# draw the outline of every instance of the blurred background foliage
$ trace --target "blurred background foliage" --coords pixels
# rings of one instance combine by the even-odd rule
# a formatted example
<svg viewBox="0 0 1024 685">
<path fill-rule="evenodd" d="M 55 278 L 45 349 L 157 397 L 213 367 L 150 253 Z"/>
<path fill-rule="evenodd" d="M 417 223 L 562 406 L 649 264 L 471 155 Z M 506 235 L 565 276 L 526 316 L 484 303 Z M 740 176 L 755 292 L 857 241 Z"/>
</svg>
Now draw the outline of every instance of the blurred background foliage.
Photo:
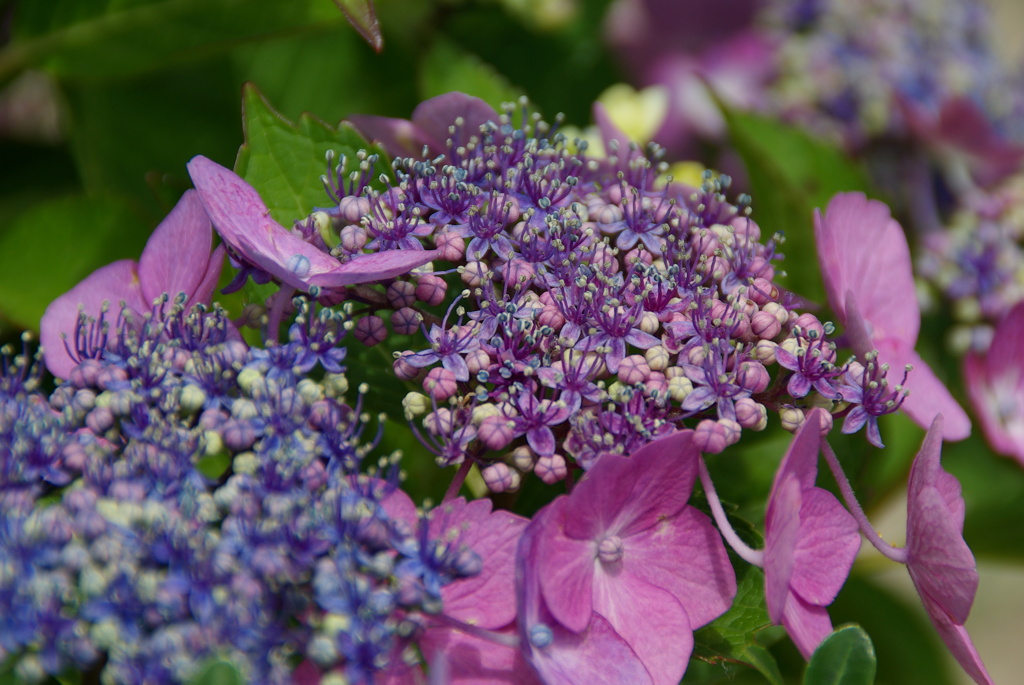
<svg viewBox="0 0 1024 685">
<path fill-rule="evenodd" d="M 189 185 L 184 164 L 197 153 L 233 167 L 244 139 L 241 99 L 266 106 L 259 112 L 266 126 L 279 116 L 298 124 L 300 142 L 358 112 L 407 118 L 420 100 L 455 89 L 478 95 L 495 106 L 523 95 L 550 120 L 558 112 L 576 127 L 590 123 L 592 102 L 608 87 L 626 79 L 601 37 L 609 0 L 379 0 L 376 8 L 385 48 L 378 54 L 362 39 L 330 0 L 4 0 L 0 2 L 0 212 L 0 340 L 14 340 L 22 329 L 34 330 L 46 305 L 97 267 L 119 258 L 137 258 L 150 232 Z M 734 112 L 727 115 L 731 143 L 743 160 L 756 218 L 768 230 L 786 229 L 788 285 L 811 300 L 824 301 L 811 238 L 811 212 L 838 190 L 870 189 L 863 171 L 834 147 L 776 121 Z M 868 555 L 834 607 L 834 622 L 858 621 L 871 636 L 878 658 L 878 683 L 960 683 L 919 607 L 875 580 L 880 561 Z M 961 480 L 968 507 L 966 537 L 979 558 L 1024 563 L 1024 475 L 1013 461 L 994 456 L 978 435 L 946 448 L 945 466 Z M 884 459 L 859 436 L 839 436 L 834 442 L 868 508 L 890 502 L 900 490 L 924 432 L 902 417 L 886 417 Z M 765 496 L 790 435 L 771 431 L 751 437 L 715 460 L 713 467 L 723 497 L 737 505 L 736 514 L 760 526 Z M 438 496 L 448 478 L 427 459 L 406 459 L 412 491 L 419 496 Z M 959 378 L 952 360 L 940 358 L 941 322 L 925 321 L 922 356 L 945 363 L 947 379 Z M 787 682 L 798 680 L 803 662 L 787 640 L 771 648 Z M 392 419 L 385 432 L 385 447 L 416 450 L 410 431 Z M 402 388 L 388 388 L 375 396 L 373 410 L 388 409 L 395 418 Z M 764 676 L 744 666 L 729 671 L 736 682 L 764 682 Z M 694 666 L 685 681 L 709 682 L 723 673 Z M 986 648 L 981 637 L 981 653 L 991 663 L 1003 656 Z M 519 505 L 534 509 L 541 504 L 524 492 Z M 374 364 L 351 364 L 364 356 L 351 352 L 350 366 L 372 371 Z"/>
</svg>

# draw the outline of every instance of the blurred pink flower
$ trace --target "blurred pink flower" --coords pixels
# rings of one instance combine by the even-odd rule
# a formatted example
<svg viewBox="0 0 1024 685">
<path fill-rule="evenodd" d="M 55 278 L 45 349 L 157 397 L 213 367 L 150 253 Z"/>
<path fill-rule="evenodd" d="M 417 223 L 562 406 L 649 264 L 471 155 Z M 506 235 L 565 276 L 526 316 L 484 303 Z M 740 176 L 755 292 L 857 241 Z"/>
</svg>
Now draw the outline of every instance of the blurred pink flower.
<svg viewBox="0 0 1024 685">
<path fill-rule="evenodd" d="M 967 673 L 980 685 L 990 685 L 992 681 L 964 626 L 972 605 L 978 585 L 978 576 L 973 555 L 963 538 L 965 506 L 959 482 L 940 465 L 943 427 L 943 416 L 934 420 L 914 461 L 909 478 L 906 557 L 908 571 L 929 616 L 948 648 Z"/>
<path fill-rule="evenodd" d="M 209 302 L 220 275 L 225 248 L 219 246 L 211 255 L 212 237 L 211 223 L 195 191 L 186 192 L 164 220 L 159 224 L 150 237 L 138 262 L 131 260 L 120 260 L 98 269 L 48 306 L 40 322 L 40 338 L 47 367 L 55 377 L 66 378 L 79 361 L 70 354 L 65 344 L 65 336 L 71 336 L 66 345 L 74 350 L 74 339 L 80 311 L 93 318 L 99 317 L 106 302 L 112 315 L 106 322 L 113 324 L 120 310 L 120 302 L 140 314 L 148 312 L 154 300 L 165 293 L 172 297 L 185 293 L 185 307 Z"/>
<path fill-rule="evenodd" d="M 699 453 L 688 430 L 652 442 L 629 457 L 608 454 L 600 458 L 568 496 L 560 497 L 537 514 L 520 549 L 521 633 L 528 658 L 546 682 L 562 682 L 574 669 L 582 668 L 572 682 L 599 682 L 586 675 L 599 667 L 604 670 L 600 682 L 644 682 L 643 673 L 655 684 L 676 684 L 684 673 L 693 646 L 692 631 L 727 611 L 736 592 L 735 576 L 718 533 L 705 515 L 687 504 L 696 476 Z"/>
<path fill-rule="evenodd" d="M 962 440 L 970 434 L 970 419 L 928 365 L 914 351 L 920 327 L 920 313 L 912 274 L 909 248 L 901 226 L 892 218 L 887 206 L 860 193 L 839 193 L 831 200 L 824 216 L 816 210 L 815 229 L 819 262 L 830 305 L 845 328 L 852 348 L 862 360 L 873 349 L 879 350 L 879 362 L 890 365 L 887 381 L 893 387 L 901 381 L 906 364 L 914 366 L 904 386 L 910 391 L 901 408 L 920 425 L 926 426 L 940 413 L 946 417 L 945 440 Z"/>
<path fill-rule="evenodd" d="M 968 394 L 988 443 L 1000 454 L 1014 457 L 1024 465 L 1024 355 L 1024 303 L 1018 303 L 1006 315 L 996 328 L 991 345 L 985 354 L 969 353 L 964 362 L 964 375 Z"/>
<path fill-rule="evenodd" d="M 832 603 L 846 580 L 860 546 L 859 528 L 855 519 L 830 492 L 815 486 L 821 431 L 821 410 L 813 410 L 797 433 L 777 471 L 769 499 L 766 516 L 764 562 L 766 603 L 771 621 L 784 626 L 804 657 L 808 659 L 817 647 L 832 631 L 832 625 L 825 607 Z"/>
</svg>

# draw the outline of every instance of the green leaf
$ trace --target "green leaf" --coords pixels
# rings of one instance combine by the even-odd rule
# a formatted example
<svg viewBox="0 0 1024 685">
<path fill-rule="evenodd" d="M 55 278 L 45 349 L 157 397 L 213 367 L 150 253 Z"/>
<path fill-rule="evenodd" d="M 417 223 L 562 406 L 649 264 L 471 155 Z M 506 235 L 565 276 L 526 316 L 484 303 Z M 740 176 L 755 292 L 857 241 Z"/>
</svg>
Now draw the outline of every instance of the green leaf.
<svg viewBox="0 0 1024 685">
<path fill-rule="evenodd" d="M 724 109 L 731 141 L 746 165 L 750 183 L 754 219 L 766 234 L 783 231 L 787 239 L 780 250 L 786 255 L 781 267 L 789 273 L 785 284 L 800 295 L 817 302 L 824 302 L 824 291 L 819 270 L 807 266 L 817 263 L 813 227 L 813 209 L 824 209 L 832 196 L 839 191 L 866 191 L 869 183 L 863 170 L 844 156 L 840 150 L 795 128 L 766 117 Z"/>
<path fill-rule="evenodd" d="M 46 201 L 23 212 L 0 234 L 0 313 L 22 328 L 37 329 L 40 318 L 51 301 L 71 288 L 95 269 L 119 258 L 129 257 L 137 259 L 149 234 L 149 229 L 130 213 L 123 202 L 114 198 L 89 198 L 73 195 Z"/>
<path fill-rule="evenodd" d="M 231 662 L 222 660 L 216 660 L 210 662 L 200 671 L 198 675 L 189 681 L 189 685 L 243 685 L 245 681 L 239 671 Z"/>
<path fill-rule="evenodd" d="M 710 624 L 695 632 L 693 658 L 712 663 L 720 663 L 728 677 L 735 675 L 735 662 L 744 663 L 757 670 L 773 685 L 782 685 L 783 679 L 774 658 L 761 644 L 762 632 L 771 627 L 764 600 L 764 574 L 759 568 L 745 564 L 740 564 L 737 574 L 737 593 L 731 609 Z"/>
<path fill-rule="evenodd" d="M 334 0 L 335 4 L 339 7 L 349 21 L 377 53 L 383 49 L 383 40 L 372 0 Z"/>
<path fill-rule="evenodd" d="M 175 199 L 190 185 L 185 166 L 189 159 L 200 152 L 215 160 L 230 161 L 237 152 L 238 129 L 236 84 L 228 60 L 220 59 L 164 71 L 144 77 L 89 84 L 73 83 L 62 88 L 68 107 L 69 126 L 72 131 L 71 148 L 83 183 L 88 193 L 115 193 L 125 196 L 155 224 L 171 208 L 154 195 L 153 186 L 171 185 Z"/>
<path fill-rule="evenodd" d="M 197 58 L 225 50 L 238 42 L 298 29 L 319 22 L 341 20 L 324 0 L 265 0 L 256 4 L 251 0 L 77 0 L 49 0 L 45 2 L 18 3 L 17 37 L 0 51 L 0 82 L 28 67 L 43 67 L 62 78 L 95 80 L 137 74 L 174 62 Z"/>
<path fill-rule="evenodd" d="M 876 659 L 873 645 L 869 636 L 861 627 L 853 625 L 838 629 L 815 650 L 805 672 L 804 685 L 871 685 L 874 681 L 876 669 Z"/>
<path fill-rule="evenodd" d="M 453 91 L 458 91 L 481 98 L 499 111 L 503 102 L 515 102 L 523 95 L 523 91 L 513 86 L 497 71 L 474 55 L 465 51 L 452 42 L 439 38 L 434 43 L 421 64 L 420 79 L 421 98 L 425 99 Z"/>
<path fill-rule="evenodd" d="M 236 161 L 235 170 L 259 192 L 274 219 L 285 226 L 290 226 L 294 220 L 306 217 L 315 207 L 328 205 L 330 200 L 319 177 L 327 171 L 326 154 L 329 149 L 335 151 L 335 164 L 343 155 L 347 161 L 346 171 L 357 167 L 357 153 L 361 148 L 379 156 L 373 177 L 390 171 L 387 157 L 379 147 L 369 145 L 354 128 L 343 122 L 336 129 L 308 114 L 303 114 L 294 125 L 276 111 L 252 84 L 246 84 L 243 95 L 243 119 L 245 131 L 245 142 Z"/>
</svg>

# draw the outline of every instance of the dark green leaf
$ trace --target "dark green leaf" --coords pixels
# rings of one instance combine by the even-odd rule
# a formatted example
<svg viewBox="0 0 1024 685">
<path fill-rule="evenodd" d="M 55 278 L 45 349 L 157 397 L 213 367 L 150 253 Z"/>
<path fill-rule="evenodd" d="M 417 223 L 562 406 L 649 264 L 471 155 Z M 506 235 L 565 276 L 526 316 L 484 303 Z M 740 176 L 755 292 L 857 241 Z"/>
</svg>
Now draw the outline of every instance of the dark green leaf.
<svg viewBox="0 0 1024 685">
<path fill-rule="evenodd" d="M 805 672 L 804 685 L 871 685 L 874 681 L 876 669 L 876 659 L 871 639 L 863 629 L 855 625 L 839 628 L 815 650 Z"/>
<path fill-rule="evenodd" d="M 782 685 L 782 676 L 771 654 L 760 643 L 758 634 L 771 626 L 764 601 L 764 576 L 759 568 L 741 562 L 737 574 L 737 594 L 732 606 L 726 613 L 694 634 L 695 643 L 693 657 L 703 661 L 722 664 L 725 675 L 734 675 L 736 662 L 744 663 L 756 669 L 773 685 Z"/>
<path fill-rule="evenodd" d="M 129 257 L 137 259 L 149 234 L 149 228 L 140 222 L 128 211 L 123 202 L 113 198 L 89 198 L 78 196 L 66 196 L 41 203 L 22 213 L 0 235 L 0 312 L 23 328 L 36 329 L 43 311 L 53 299 L 67 291 L 95 269 L 119 258 Z"/>
<path fill-rule="evenodd" d="M 845 157 L 840 150 L 797 129 L 772 119 L 756 115 L 725 110 L 730 139 L 746 165 L 753 199 L 753 216 L 766 234 L 781 231 L 787 236 L 782 251 L 786 257 L 782 267 L 789 275 L 784 284 L 799 294 L 816 302 L 824 302 L 824 291 L 818 270 L 809 266 L 817 263 L 813 229 L 813 209 L 824 209 L 832 196 L 839 191 L 867 190 L 868 183 L 863 170 Z"/>
<path fill-rule="evenodd" d="M 239 154 L 235 170 L 259 192 L 274 219 L 285 226 L 290 226 L 294 220 L 304 218 L 318 206 L 322 207 L 331 203 L 319 177 L 327 171 L 326 152 L 334 150 L 336 162 L 344 155 L 351 170 L 358 164 L 357 150 L 368 149 L 379 156 L 374 176 L 390 171 L 387 158 L 379 148 L 370 146 L 350 125 L 344 123 L 334 128 L 308 114 L 302 114 L 295 125 L 276 112 L 252 84 L 247 84 L 244 89 L 243 118 L 245 129 L 245 143 Z"/>
<path fill-rule="evenodd" d="M 71 146 L 83 184 L 89 193 L 115 193 L 129 197 L 133 205 L 155 224 L 171 209 L 153 191 L 170 184 L 175 199 L 190 186 L 185 165 L 195 155 L 200 153 L 219 161 L 230 162 L 236 153 L 239 136 L 236 86 L 227 60 L 208 60 L 203 63 L 110 83 L 70 84 L 64 88 L 72 136 Z"/>
<path fill-rule="evenodd" d="M 458 91 L 479 97 L 498 110 L 504 102 L 515 102 L 524 93 L 519 89 L 514 87 L 495 69 L 453 43 L 442 39 L 437 39 L 422 62 L 420 74 L 420 85 L 421 97 L 425 99 L 453 91 Z"/>
<path fill-rule="evenodd" d="M 189 685 L 241 685 L 245 682 L 241 674 L 233 664 L 227 661 L 217 660 L 209 663 L 203 668 L 197 676 L 189 681 Z"/>
<path fill-rule="evenodd" d="M 136 74 L 168 64 L 213 54 L 242 41 L 291 30 L 322 21 L 340 21 L 336 11 L 324 0 L 265 0 L 256 4 L 251 0 L 137 0 L 126 2 L 114 0 L 50 0 L 46 2 L 19 3 L 18 36 L 0 51 L 0 82 L 23 69 L 39 65 L 64 78 L 102 79 Z"/>
<path fill-rule="evenodd" d="M 906 600 L 854 574 L 848 580 L 835 601 L 828 609 L 835 624 L 855 621 L 874 637 L 878 669 L 876 677 L 876 685 L 904 685 L 908 683 L 926 683 L 930 685 L 950 685 L 953 681 L 946 666 L 948 660 L 944 654 L 945 650 L 934 629 L 919 609 L 909 606 Z"/>
</svg>

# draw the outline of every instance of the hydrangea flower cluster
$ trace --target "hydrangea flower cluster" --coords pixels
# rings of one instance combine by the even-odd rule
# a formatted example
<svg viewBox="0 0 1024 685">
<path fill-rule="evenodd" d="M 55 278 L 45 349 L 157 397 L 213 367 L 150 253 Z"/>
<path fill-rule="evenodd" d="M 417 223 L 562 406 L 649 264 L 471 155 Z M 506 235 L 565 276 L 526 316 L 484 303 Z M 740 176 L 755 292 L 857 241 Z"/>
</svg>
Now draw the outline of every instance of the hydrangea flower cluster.
<svg viewBox="0 0 1024 685">
<path fill-rule="evenodd" d="M 250 269 L 312 293 L 324 303 L 346 298 L 365 305 L 352 334 L 367 345 L 385 343 L 391 334 L 413 337 L 414 348 L 395 349 L 395 375 L 423 388 L 406 398 L 405 409 L 441 465 L 479 466 L 491 491 L 514 490 L 529 471 L 550 484 L 567 477 L 574 468 L 588 469 L 603 453 L 629 454 L 660 435 L 691 425 L 701 451 L 718 453 L 739 439 L 743 430 L 763 430 L 771 412 L 794 431 L 812 406 L 828 407 L 836 416 L 885 414 L 900 407 L 900 385 L 838 361 L 831 325 L 821 321 L 775 283 L 778 236 L 763 241 L 745 198 L 735 205 L 726 198 L 729 179 L 708 174 L 698 189 L 663 178 L 655 148 L 642 153 L 608 124 L 603 129 L 612 158 L 591 158 L 537 118 L 523 113 L 520 127 L 475 98 L 452 93 L 421 104 L 411 122 L 363 117 L 356 122 L 400 154 L 400 139 L 423 141 L 431 158 L 395 157 L 394 177 L 382 191 L 370 187 L 366 172 L 335 169 L 324 181 L 337 206 L 316 211 L 291 233 L 275 225 L 275 252 L 235 241 L 249 215 L 259 224 L 270 222 L 257 198 L 240 206 L 224 188 L 241 189 L 241 179 L 201 158 L 190 164 L 199 194 L 234 255 Z M 294 266 L 329 259 L 343 270 L 358 264 L 392 259 L 405 268 L 432 260 L 409 275 L 380 279 L 381 287 L 350 286 L 325 275 L 296 277 Z M 286 236 L 296 247 L 280 249 Z M 846 423 L 854 431 L 867 421 Z"/>
<path fill-rule="evenodd" d="M 938 129 L 941 112 L 953 101 L 968 102 L 986 115 L 995 133 L 1009 140 L 1021 140 L 1021 76 L 1002 66 L 993 48 L 988 6 L 976 0 L 946 0 L 926 3 L 919 0 L 875 0 L 855 6 L 836 0 L 779 0 L 768 4 L 763 16 L 770 31 L 780 36 L 779 73 L 771 89 L 773 106 L 826 135 L 837 135 L 853 146 L 884 136 L 904 138 L 919 124 Z"/>
<path fill-rule="evenodd" d="M 831 305 L 861 361 L 839 362 L 832 324 L 823 323 L 774 282 L 777 238 L 762 242 L 746 198 L 734 205 L 727 199 L 728 179 L 708 174 L 698 189 L 663 179 L 655 149 L 642 152 L 604 121 L 606 157 L 591 157 L 524 110 L 519 126 L 474 98 L 452 93 L 422 104 L 409 122 L 362 117 L 359 125 L 397 150 L 410 139 L 427 149 L 420 157 L 400 156 L 375 188 L 369 155 L 332 170 L 324 182 L 334 203 L 285 228 L 272 220 L 257 192 L 234 173 L 200 156 L 188 165 L 196 186 L 157 230 L 141 260 L 102 268 L 52 304 L 43 321 L 46 366 L 66 378 L 47 396 L 28 353 L 4 356 L 0 390 L 0 653 L 26 681 L 76 668 L 116 682 L 180 682 L 194 676 L 206 658 L 228 658 L 256 682 L 525 683 L 677 683 L 687 668 L 698 629 L 728 612 L 737 593 L 736 574 L 722 538 L 744 561 L 764 569 L 765 621 L 783 625 L 807 659 L 832 631 L 827 610 L 850 572 L 861 532 L 879 546 L 825 438 L 836 416 L 880 446 L 877 417 L 901 408 L 932 427 L 912 472 L 907 548 L 882 551 L 907 567 L 940 634 L 975 681 L 991 682 L 963 626 L 978 578 L 962 535 L 963 504 L 956 481 L 938 466 L 940 440 L 970 430 L 965 415 L 914 352 L 920 315 L 914 303 L 892 303 L 910 277 L 907 243 L 885 207 L 858 194 L 838 195 L 817 220 L 818 249 Z M 370 464 L 362 386 L 354 403 L 347 402 L 346 340 L 378 346 L 399 335 L 393 371 L 424 390 L 407 395 L 404 408 L 440 466 L 459 465 L 441 505 L 421 509 L 402 491 L 395 457 Z M 769 421 L 769 411 L 796 434 L 768 494 L 763 551 L 749 548 L 732 529 L 702 456 L 721 452 Z M 239 271 L 229 288 L 277 280 L 261 319 L 260 346 L 249 347 L 221 307 L 207 304 L 224 251 Z M 550 485 L 565 479 L 567 490 L 527 518 L 455 496 L 473 465 L 493 493 L 515 490 L 529 471 Z M 848 508 L 816 484 L 818 449 L 824 449 Z M 885 254 L 875 272 L 854 226 Z M 698 478 L 717 526 L 690 500 Z M 917 378 L 925 400 L 906 395 L 907 378 Z M 210 255 L 211 224 L 225 243 Z"/>
<path fill-rule="evenodd" d="M 443 593 L 495 561 L 470 549 L 457 516 L 445 520 L 422 515 L 398 486 L 396 464 L 385 458 L 368 473 L 359 470 L 374 442 L 363 435 L 368 417 L 346 400 L 342 339 L 349 325 L 343 316 L 299 300 L 287 343 L 249 348 L 220 308 L 187 308 L 184 293 L 172 303 L 165 294 L 143 315 L 132 308 L 79 317 L 73 342 L 55 358 L 78 360 L 49 397 L 41 391 L 41 369 L 27 354 L 5 351 L 0 397 L 0 658 L 10 659 L 18 678 L 28 683 L 75 668 L 114 682 L 183 682 L 194 676 L 208 658 L 229 658 L 252 682 L 290 682 L 296 663 L 306 658 L 308 669 L 342 674 L 350 682 L 370 682 L 384 667 L 413 658 L 409 648 L 443 610 Z M 486 524 L 488 511 L 476 511 L 475 520 Z"/>
<path fill-rule="evenodd" d="M 983 352 L 991 342 L 993 327 L 1017 302 L 1024 300 L 1024 220 L 1024 177 L 1017 173 L 989 191 L 979 190 L 967 197 L 966 202 L 953 215 L 943 231 L 924 235 L 922 254 L 917 261 L 917 271 L 937 292 L 938 296 L 951 303 L 958 325 L 951 333 L 950 344 L 959 352 L 972 351 Z"/>
</svg>

